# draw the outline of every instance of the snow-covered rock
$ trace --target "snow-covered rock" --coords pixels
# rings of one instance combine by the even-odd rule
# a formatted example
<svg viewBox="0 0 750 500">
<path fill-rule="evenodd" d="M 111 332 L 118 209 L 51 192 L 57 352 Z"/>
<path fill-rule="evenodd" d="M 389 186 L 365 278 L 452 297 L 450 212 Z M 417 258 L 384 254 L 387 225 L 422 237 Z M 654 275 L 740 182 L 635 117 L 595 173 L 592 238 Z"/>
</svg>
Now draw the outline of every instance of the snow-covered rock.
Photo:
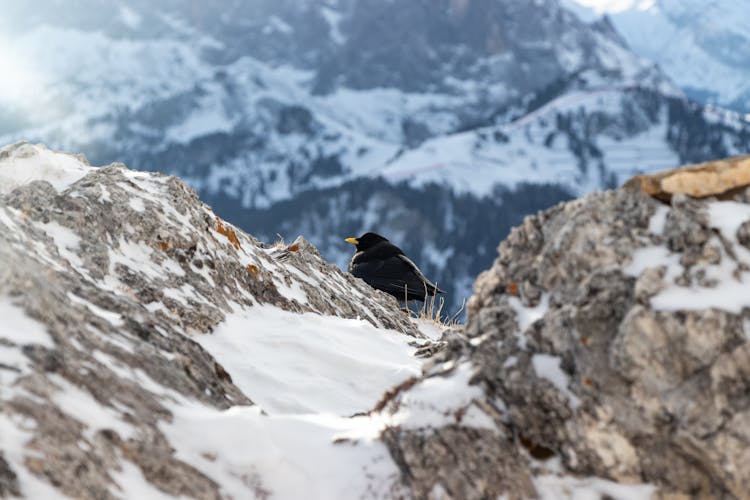
<svg viewBox="0 0 750 500">
<path fill-rule="evenodd" d="M 369 410 L 391 386 L 420 373 L 420 362 L 412 353 L 427 340 L 393 299 L 325 262 L 306 240 L 266 247 L 217 216 L 179 180 L 159 174 L 131 171 L 120 164 L 94 169 L 77 157 L 22 143 L 0 149 L 0 178 L 4 179 L 0 201 L 0 496 L 101 498 L 218 497 L 340 498 L 386 490 L 398 481 L 398 472 L 383 444 L 375 440 L 380 424 L 376 417 L 349 418 Z M 359 440 L 359 446 L 335 443 L 342 438 Z"/>
<path fill-rule="evenodd" d="M 218 217 L 180 180 L 160 174 L 130 171 L 121 163 L 95 169 L 80 158 L 21 142 L 0 150 L 0 274 L 0 496 L 102 498 L 495 498 L 646 498 L 676 494 L 741 498 L 750 486 L 747 384 L 750 306 L 746 291 L 750 277 L 750 192 L 733 189 L 730 199 L 692 199 L 674 192 L 668 206 L 632 188 L 589 195 L 526 219 L 500 247 L 494 266 L 477 278 L 466 327 L 444 330 L 409 319 L 394 300 L 325 262 L 305 239 L 268 247 Z"/>
<path fill-rule="evenodd" d="M 536 493 L 546 498 L 578 498 L 577 487 L 585 485 L 599 496 L 624 499 L 681 496 L 695 498 L 744 498 L 750 488 L 748 369 L 750 310 L 750 190 L 746 181 L 744 189 L 725 192 L 716 185 L 723 198 L 692 199 L 678 193 L 665 205 L 636 188 L 596 193 L 527 218 L 499 247 L 499 255 L 491 269 L 479 275 L 469 307 L 465 335 L 453 335 L 422 377 L 399 389 L 384 406 L 384 413 L 403 418 L 399 426 L 389 426 L 383 435 L 415 497 L 442 492 L 453 498 L 528 497 Z M 695 169 L 686 173 L 700 178 L 707 171 Z"/>
</svg>

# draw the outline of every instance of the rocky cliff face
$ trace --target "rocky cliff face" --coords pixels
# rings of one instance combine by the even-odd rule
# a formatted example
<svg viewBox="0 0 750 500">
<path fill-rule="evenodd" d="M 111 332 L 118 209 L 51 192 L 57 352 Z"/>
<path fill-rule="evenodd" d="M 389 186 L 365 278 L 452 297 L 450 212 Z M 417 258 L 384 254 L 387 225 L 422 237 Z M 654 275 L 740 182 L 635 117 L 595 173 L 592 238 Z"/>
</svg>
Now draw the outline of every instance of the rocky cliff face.
<svg viewBox="0 0 750 500">
<path fill-rule="evenodd" d="M 700 498 L 745 498 L 750 488 L 750 440 L 748 387 L 750 250 L 747 233 L 750 222 L 750 192 L 743 189 L 719 202 L 714 196 L 699 201 L 674 192 L 670 204 L 661 204 L 638 189 L 596 193 L 528 218 L 499 246 L 499 255 L 491 269 L 479 275 L 469 307 L 465 334 L 451 337 L 446 350 L 434 358 L 424 377 L 393 398 L 385 407 L 396 416 L 415 406 L 429 386 L 466 383 L 465 392 L 473 395 L 440 408 L 441 426 L 417 419 L 412 428 L 391 426 L 383 435 L 416 497 L 440 490 L 454 497 L 526 497 L 545 488 L 552 476 L 561 470 L 584 477 L 596 476 L 622 483 L 651 483 L 650 491 L 664 498 L 673 495 Z M 729 163 L 736 168 L 724 184 L 715 184 L 715 193 L 730 192 L 749 171 L 745 159 Z M 703 165 L 683 175 L 703 176 L 708 171 L 727 171 L 728 164 Z M 463 421 L 470 411 L 485 413 L 481 426 Z M 618 496 L 610 486 L 600 483 L 601 495 Z"/>
<path fill-rule="evenodd" d="M 725 181 L 699 199 L 684 195 L 695 183 L 669 183 L 683 171 L 632 182 L 629 188 L 593 194 L 527 218 L 500 246 L 494 265 L 477 279 L 465 326 L 435 333 L 435 326 L 409 320 L 393 300 L 326 263 L 304 239 L 268 248 L 217 217 L 180 180 L 112 165 L 94 170 L 78 158 L 19 143 L 0 152 L 0 497 L 159 498 L 300 498 L 530 498 L 637 498 L 744 497 L 750 486 L 748 367 L 749 352 L 750 194 L 741 186 L 748 167 L 745 159 L 691 170 L 698 175 L 717 174 Z M 639 187 L 670 185 L 668 204 L 655 199 Z"/>
</svg>

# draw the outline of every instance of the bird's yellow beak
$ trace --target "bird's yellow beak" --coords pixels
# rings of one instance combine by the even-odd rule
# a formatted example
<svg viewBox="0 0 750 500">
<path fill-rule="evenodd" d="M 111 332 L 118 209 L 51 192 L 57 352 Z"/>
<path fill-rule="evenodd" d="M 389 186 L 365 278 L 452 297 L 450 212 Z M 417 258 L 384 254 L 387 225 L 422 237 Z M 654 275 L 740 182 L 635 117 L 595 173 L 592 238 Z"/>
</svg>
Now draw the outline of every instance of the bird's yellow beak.
<svg viewBox="0 0 750 500">
<path fill-rule="evenodd" d="M 345 241 L 352 244 L 356 245 L 358 244 L 358 240 L 356 238 L 352 237 L 348 238 L 346 238 Z"/>
</svg>

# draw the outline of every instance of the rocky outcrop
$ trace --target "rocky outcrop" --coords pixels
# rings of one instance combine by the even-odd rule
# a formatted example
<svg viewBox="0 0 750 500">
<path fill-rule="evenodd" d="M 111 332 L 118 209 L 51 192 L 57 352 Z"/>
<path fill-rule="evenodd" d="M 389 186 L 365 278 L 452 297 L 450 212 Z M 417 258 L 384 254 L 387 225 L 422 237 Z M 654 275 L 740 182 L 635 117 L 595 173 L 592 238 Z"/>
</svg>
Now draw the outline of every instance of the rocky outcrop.
<svg viewBox="0 0 750 500">
<path fill-rule="evenodd" d="M 178 443 L 163 427 L 174 418 L 176 400 L 216 410 L 253 405 L 252 395 L 243 393 L 234 383 L 230 372 L 198 343 L 200 336 L 211 332 L 234 311 L 272 307 L 283 311 L 362 319 L 379 328 L 395 330 L 414 338 L 423 337 L 391 297 L 376 291 L 327 262 L 303 238 L 268 248 L 215 215 L 185 184 L 173 177 L 132 171 L 119 164 L 97 169 L 88 167 L 75 157 L 51 152 L 42 147 L 23 143 L 0 149 L 0 179 L 7 192 L 0 194 L 0 379 L 0 497 L 20 495 L 39 498 L 63 494 L 77 498 L 108 498 L 129 495 L 123 475 L 133 464 L 155 493 L 206 499 L 226 496 L 225 484 L 176 455 Z M 263 489 L 248 478 L 248 495 Z M 249 322 L 246 328 L 261 328 Z"/>
<path fill-rule="evenodd" d="M 415 497 L 438 497 L 438 491 L 452 498 L 526 497 L 543 492 L 551 480 L 569 483 L 571 492 L 584 480 L 603 497 L 628 498 L 656 493 L 659 498 L 746 498 L 750 487 L 750 409 L 748 369 L 750 346 L 750 250 L 747 233 L 750 222 L 750 192 L 744 191 L 730 200 L 694 199 L 675 193 L 667 206 L 639 191 L 627 189 L 593 194 L 528 218 L 499 246 L 499 255 L 491 269 L 479 275 L 469 307 L 465 336 L 452 336 L 445 350 L 434 357 L 424 377 L 404 388 L 384 406 L 398 421 L 382 434 Z M 428 403 L 442 390 L 453 402 Z M 701 168 L 701 172 L 724 169 L 722 163 Z M 691 170 L 668 174 L 673 177 L 691 174 Z M 463 390 L 441 388 L 465 384 Z"/>
</svg>

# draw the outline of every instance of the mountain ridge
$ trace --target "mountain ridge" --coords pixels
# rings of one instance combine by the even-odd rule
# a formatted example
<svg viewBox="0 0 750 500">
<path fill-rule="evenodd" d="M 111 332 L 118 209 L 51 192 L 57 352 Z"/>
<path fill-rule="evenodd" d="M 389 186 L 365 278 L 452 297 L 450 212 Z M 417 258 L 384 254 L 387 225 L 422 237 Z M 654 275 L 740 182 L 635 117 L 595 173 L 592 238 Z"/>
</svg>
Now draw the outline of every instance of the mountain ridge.
<svg viewBox="0 0 750 500">
<path fill-rule="evenodd" d="M 504 0 L 462 2 L 398 2 L 387 5 L 363 0 L 319 3 L 260 2 L 251 8 L 228 0 L 213 9 L 180 10 L 177 3 L 165 3 L 149 17 L 150 2 L 133 2 L 128 13 L 112 18 L 91 4 L 68 13 L 9 5 L 9 19 L 20 15 L 15 57 L 55 72 L 16 90 L 46 97 L 0 103 L 5 130 L 0 141 L 38 140 L 66 150 L 83 151 L 97 164 L 122 161 L 136 168 L 155 168 L 184 178 L 223 215 L 264 238 L 274 241 L 279 230 L 266 222 L 276 208 L 289 215 L 281 236 L 293 240 L 302 229 L 329 259 L 344 267 L 343 236 L 374 230 L 397 239 L 420 265 L 449 254 L 464 262 L 434 264 L 430 274 L 449 288 L 448 304 L 455 309 L 468 294 L 469 277 L 488 264 L 489 248 L 520 220 L 503 216 L 519 212 L 498 199 L 522 192 L 537 203 L 524 205 L 531 213 L 563 199 L 618 185 L 635 174 L 742 153 L 750 149 L 750 124 L 740 115 L 695 105 L 654 64 L 631 54 L 614 31 L 602 26 L 588 26 L 553 0 L 522 5 Z M 486 239 L 447 241 L 456 224 L 471 225 L 473 216 L 457 222 L 429 221 L 433 229 L 421 231 L 425 216 L 397 220 L 409 197 L 425 201 L 418 213 L 430 214 L 429 192 L 468 205 L 457 214 L 490 209 Z M 380 177 L 394 186 L 385 188 L 398 202 L 379 217 L 351 216 L 331 209 L 338 204 L 358 213 L 370 203 L 364 183 L 381 192 Z M 324 206 L 323 192 L 333 196 L 321 213 L 340 224 L 321 222 L 311 228 L 303 198 Z M 477 18 L 482 28 L 474 39 L 458 27 Z M 539 29 L 524 31 L 520 19 L 535 19 Z M 364 29 L 373 12 L 379 12 L 380 24 Z M 382 26 L 399 25 L 391 40 Z M 472 269 L 456 274 L 446 270 L 451 266 Z M 503 41 L 501 54 L 493 49 L 492 41 Z M 62 54 L 49 52 L 49 44 L 61 47 Z M 423 244 L 408 234 L 430 238 Z"/>
<path fill-rule="evenodd" d="M 747 67 L 750 60 L 750 40 L 746 28 L 750 19 L 747 8 L 736 2 L 718 0 L 709 2 L 658 0 L 649 2 L 633 2 L 605 14 L 608 22 L 614 25 L 628 45 L 638 54 L 658 62 L 667 74 L 684 89 L 687 95 L 699 102 L 726 107 L 744 114 L 750 113 L 750 88 L 747 84 L 748 76 Z M 594 21 L 599 14 L 579 4 L 574 0 L 567 0 L 563 3 L 585 20 Z"/>
</svg>

